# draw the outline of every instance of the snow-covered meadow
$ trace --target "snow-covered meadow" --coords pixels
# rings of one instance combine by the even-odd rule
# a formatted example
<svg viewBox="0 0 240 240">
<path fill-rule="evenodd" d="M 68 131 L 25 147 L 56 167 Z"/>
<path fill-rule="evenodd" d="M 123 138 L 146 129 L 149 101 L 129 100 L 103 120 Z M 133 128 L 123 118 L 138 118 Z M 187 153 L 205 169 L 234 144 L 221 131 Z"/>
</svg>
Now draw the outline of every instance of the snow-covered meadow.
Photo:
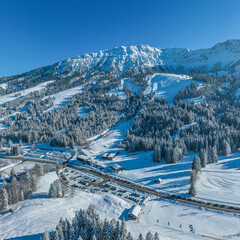
<svg viewBox="0 0 240 240">
<path fill-rule="evenodd" d="M 30 198 L 19 203 L 20 209 L 13 213 L 6 211 L 0 212 L 0 239 L 20 239 L 29 240 L 40 239 L 44 231 L 54 229 L 60 218 L 73 218 L 76 211 L 81 208 L 86 209 L 90 203 L 94 204 L 97 212 L 102 218 L 113 219 L 122 219 L 124 216 L 127 220 L 127 227 L 132 233 L 135 239 L 140 232 L 146 234 L 149 230 L 153 232 L 158 232 L 162 240 L 168 240 L 172 239 L 181 240 L 203 239 L 202 235 L 208 235 L 225 238 L 239 239 L 240 231 L 236 226 L 240 224 L 240 217 L 235 214 L 218 212 L 182 204 L 167 200 L 156 198 L 150 198 L 146 205 L 142 206 L 143 213 L 140 217 L 139 221 L 129 220 L 127 217 L 127 212 L 133 202 L 108 194 L 89 193 L 77 190 L 76 189 L 73 197 L 50 199 L 48 196 L 49 185 L 57 178 L 56 172 L 50 172 L 40 178 L 37 192 L 33 194 Z M 195 230 L 195 233 L 190 232 L 189 224 L 192 224 Z M 212 239 L 210 236 L 204 239 Z"/>
</svg>

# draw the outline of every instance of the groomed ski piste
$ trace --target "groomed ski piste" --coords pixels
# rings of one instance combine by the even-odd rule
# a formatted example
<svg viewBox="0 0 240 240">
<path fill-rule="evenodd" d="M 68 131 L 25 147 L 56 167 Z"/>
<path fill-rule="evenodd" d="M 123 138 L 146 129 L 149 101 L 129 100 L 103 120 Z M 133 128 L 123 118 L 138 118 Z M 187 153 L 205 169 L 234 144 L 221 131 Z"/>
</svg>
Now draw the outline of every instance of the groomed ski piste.
<svg viewBox="0 0 240 240">
<path fill-rule="evenodd" d="M 37 191 L 29 198 L 19 203 L 19 210 L 13 213 L 6 211 L 0 212 L 0 239 L 39 239 L 44 231 L 54 229 L 60 218 L 73 218 L 75 212 L 81 208 L 86 209 L 90 203 L 94 204 L 102 219 L 107 218 L 114 218 L 119 219 L 126 218 L 128 230 L 132 232 L 136 238 L 141 231 L 144 235 L 149 231 L 158 232 L 161 240 L 173 239 L 212 239 L 216 237 L 224 239 L 239 239 L 240 232 L 237 227 L 240 223 L 240 219 L 238 214 L 217 211 L 181 203 L 171 200 L 150 196 L 145 204 L 141 205 L 143 212 L 137 221 L 128 219 L 127 212 L 135 202 L 117 195 L 106 192 L 99 192 L 83 191 L 76 188 L 73 197 L 50 199 L 48 195 L 49 185 L 59 177 L 55 172 L 50 172 L 40 178 Z M 134 155 L 130 155 L 122 149 L 118 149 L 118 145 L 124 138 L 134 120 L 123 120 L 103 134 L 92 138 L 92 142 L 88 150 L 89 156 L 102 166 L 108 168 L 109 164 L 117 163 L 126 169 L 122 172 L 110 174 L 156 190 L 184 197 L 188 196 L 190 172 L 193 158 L 195 154 L 191 152 L 177 163 L 169 165 L 164 162 L 156 163 L 152 162 L 152 151 L 146 152 L 138 152 Z M 240 153 L 235 153 L 225 157 L 220 157 L 217 164 L 209 165 L 200 173 L 197 185 L 197 195 L 194 199 L 240 207 L 240 197 L 238 189 L 240 181 L 239 163 Z M 168 98 L 169 103 L 173 103 L 173 97 L 178 91 L 191 83 L 192 79 L 187 76 L 172 74 L 155 74 L 148 77 L 149 85 L 145 90 L 145 94 L 151 93 L 154 95 Z M 73 91 L 68 90 L 66 99 L 60 93 L 54 96 L 54 107 L 62 106 L 74 95 L 83 90 L 80 86 Z M 42 150 L 36 146 L 35 159 L 50 159 L 45 154 L 54 155 L 54 149 L 48 150 Z M 102 160 L 102 154 L 119 150 L 117 157 L 112 160 Z M 123 88 L 119 88 L 119 95 L 117 90 L 108 93 L 124 98 Z M 139 87 L 127 84 L 129 80 L 124 79 L 122 84 L 126 87 L 130 86 L 137 91 Z M 77 161 L 75 156 L 69 162 L 73 165 L 83 165 Z M 15 168 L 20 172 L 24 170 L 20 164 Z M 189 227 L 190 223 L 194 227 L 195 233 L 191 232 Z M 159 184 L 153 181 L 159 178 L 163 181 Z M 62 155 L 58 152 L 59 157 L 67 157 L 68 153 Z M 53 156 L 50 161 L 58 161 Z M 34 166 L 29 161 L 28 166 Z M 25 151 L 24 155 L 31 154 Z"/>
</svg>

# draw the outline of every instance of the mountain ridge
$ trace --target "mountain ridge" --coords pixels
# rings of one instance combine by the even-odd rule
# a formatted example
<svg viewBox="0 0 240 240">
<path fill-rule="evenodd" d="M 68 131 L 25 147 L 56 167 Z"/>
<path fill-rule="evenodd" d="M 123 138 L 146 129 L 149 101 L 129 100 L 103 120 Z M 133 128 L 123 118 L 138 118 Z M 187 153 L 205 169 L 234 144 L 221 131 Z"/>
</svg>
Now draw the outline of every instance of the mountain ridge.
<svg viewBox="0 0 240 240">
<path fill-rule="evenodd" d="M 158 72 L 162 71 L 166 72 L 187 73 L 194 71 L 208 72 L 227 71 L 232 68 L 234 68 L 232 72 L 240 73 L 240 39 L 232 39 L 224 42 L 215 44 L 213 47 L 194 50 L 191 50 L 187 48 L 157 48 L 146 45 L 141 45 L 125 47 L 125 46 L 118 47 L 108 50 L 102 50 L 98 52 L 86 54 L 72 58 L 69 58 L 53 64 L 42 67 L 20 74 L 12 76 L 0 78 L 1 80 L 33 75 L 40 75 L 43 77 L 50 75 L 54 78 L 70 77 L 74 76 L 82 78 L 97 78 L 104 77 L 108 78 L 129 76 L 151 72 Z"/>
</svg>

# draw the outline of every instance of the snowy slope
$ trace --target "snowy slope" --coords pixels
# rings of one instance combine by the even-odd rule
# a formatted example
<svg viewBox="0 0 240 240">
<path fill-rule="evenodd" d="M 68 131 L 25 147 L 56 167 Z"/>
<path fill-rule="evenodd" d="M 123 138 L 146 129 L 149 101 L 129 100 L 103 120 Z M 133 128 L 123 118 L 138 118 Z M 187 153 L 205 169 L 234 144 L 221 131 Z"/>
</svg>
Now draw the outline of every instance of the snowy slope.
<svg viewBox="0 0 240 240">
<path fill-rule="evenodd" d="M 167 98 L 169 104 L 173 104 L 174 97 L 178 92 L 181 89 L 185 89 L 187 85 L 190 85 L 192 78 L 188 76 L 184 75 L 170 74 L 159 73 L 157 74 L 150 75 L 146 78 L 148 78 L 148 85 L 144 92 L 145 95 L 150 93 L 155 97 L 162 97 Z M 194 82 L 198 87 L 199 83 L 199 82 L 194 81 Z"/>
<path fill-rule="evenodd" d="M 63 106 L 69 102 L 73 96 L 77 94 L 82 92 L 85 86 L 86 85 L 83 85 L 76 87 L 65 90 L 55 94 L 53 94 L 44 98 L 44 99 L 50 97 L 51 97 L 53 102 L 54 106 L 53 108 L 55 109 Z"/>
<path fill-rule="evenodd" d="M 239 168 L 240 153 L 238 152 L 225 157 L 221 156 L 218 163 L 213 165 L 207 165 L 207 167 L 203 169 L 201 174 L 199 176 L 199 181 L 197 181 L 197 198 L 215 202 L 222 204 L 236 205 L 239 206 L 240 204 L 240 193 L 239 189 L 240 181 L 240 166 Z"/>
<path fill-rule="evenodd" d="M 56 225 L 61 217 L 70 219 L 74 217 L 74 213 L 81 208 L 86 209 L 90 203 L 94 204 L 102 219 L 106 218 L 110 219 L 114 218 L 121 219 L 126 216 L 127 210 L 131 207 L 132 203 L 119 197 L 114 196 L 107 194 L 100 194 L 88 193 L 81 191 L 76 191 L 73 197 L 62 199 L 49 199 L 47 193 L 51 182 L 58 178 L 55 172 L 51 172 L 40 178 L 38 186 L 38 191 L 32 195 L 29 199 L 25 200 L 19 204 L 20 208 L 17 212 L 11 213 L 7 211 L 0 212 L 0 239 L 20 239 L 31 240 L 40 239 L 44 231 L 54 229 Z M 239 239 L 239 230 L 236 226 L 240 225 L 240 218 L 234 214 L 209 211 L 186 205 L 179 204 L 171 201 L 154 198 L 150 198 L 146 206 L 142 206 L 143 212 L 139 221 L 127 220 L 127 227 L 132 233 L 135 240 L 141 231 L 144 235 L 149 231 L 158 232 L 161 240 L 183 240 L 213 239 L 209 237 L 203 237 L 202 234 L 230 239 Z M 195 230 L 195 234 L 189 231 L 189 224 L 192 224 Z"/>
<path fill-rule="evenodd" d="M 46 88 L 47 84 L 54 82 L 52 81 L 49 81 L 42 83 L 35 86 L 36 87 L 29 88 L 25 90 L 9 94 L 5 95 L 0 97 L 0 104 L 4 104 L 4 103 L 12 101 L 16 99 L 17 98 L 22 97 L 32 92 L 36 91 L 40 91 L 45 88 Z"/>
</svg>

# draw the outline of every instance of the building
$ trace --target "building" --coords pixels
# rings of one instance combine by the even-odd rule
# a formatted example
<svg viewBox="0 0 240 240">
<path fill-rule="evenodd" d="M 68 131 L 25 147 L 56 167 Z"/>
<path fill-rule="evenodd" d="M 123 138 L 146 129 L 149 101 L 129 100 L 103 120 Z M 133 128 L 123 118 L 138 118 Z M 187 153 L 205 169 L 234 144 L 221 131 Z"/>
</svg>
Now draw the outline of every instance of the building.
<svg viewBox="0 0 240 240">
<path fill-rule="evenodd" d="M 92 162 L 91 157 L 83 155 L 79 155 L 78 157 L 77 155 L 77 160 L 83 162 L 84 163 L 91 164 Z"/>
<path fill-rule="evenodd" d="M 155 179 L 154 182 L 157 183 L 161 184 L 162 182 L 161 178 L 157 178 L 159 179 Z"/>
<path fill-rule="evenodd" d="M 81 149 L 81 155 L 90 156 L 91 155 L 89 151 L 85 149 Z"/>
<path fill-rule="evenodd" d="M 102 156 L 103 159 L 107 159 L 107 156 L 110 154 L 108 153 L 104 153 Z"/>
<path fill-rule="evenodd" d="M 107 159 L 109 160 L 113 160 L 119 153 L 119 151 L 115 152 L 113 152 L 108 154 Z"/>
<path fill-rule="evenodd" d="M 142 210 L 140 206 L 138 205 L 133 205 L 128 212 L 128 216 L 133 219 L 138 219 L 140 214 Z"/>
<path fill-rule="evenodd" d="M 117 152 L 104 153 L 102 156 L 103 159 L 113 160 L 119 153 L 119 151 L 115 151 Z"/>
<path fill-rule="evenodd" d="M 114 163 L 108 165 L 111 169 L 113 172 L 117 172 L 125 170 L 125 168 L 118 164 Z"/>
</svg>

